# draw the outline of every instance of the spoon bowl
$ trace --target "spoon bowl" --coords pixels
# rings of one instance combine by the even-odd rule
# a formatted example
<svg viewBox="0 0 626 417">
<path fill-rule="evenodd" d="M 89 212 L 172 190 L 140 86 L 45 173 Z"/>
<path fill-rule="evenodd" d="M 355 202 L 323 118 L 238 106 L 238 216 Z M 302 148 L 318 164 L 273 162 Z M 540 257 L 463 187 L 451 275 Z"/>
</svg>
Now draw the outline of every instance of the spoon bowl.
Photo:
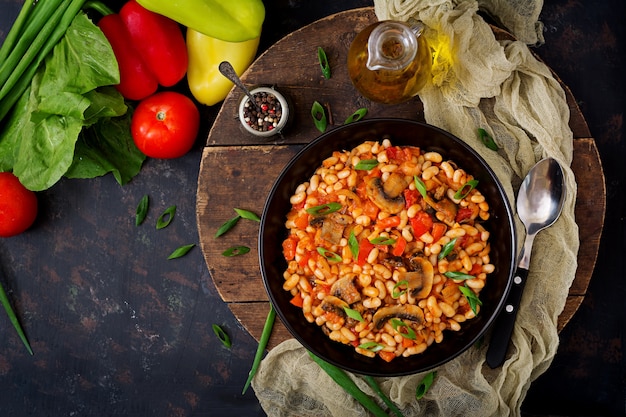
<svg viewBox="0 0 626 417">
<path fill-rule="evenodd" d="M 487 354 L 487 363 L 492 369 L 500 366 L 504 361 L 514 326 L 524 287 L 528 274 L 534 239 L 538 232 L 554 224 L 561 214 L 566 194 L 563 170 L 559 163 L 554 158 L 545 158 L 533 166 L 525 178 L 520 188 L 516 206 L 518 215 L 526 229 L 527 233 L 512 286 L 504 309 L 494 324 L 492 336 Z"/>
</svg>

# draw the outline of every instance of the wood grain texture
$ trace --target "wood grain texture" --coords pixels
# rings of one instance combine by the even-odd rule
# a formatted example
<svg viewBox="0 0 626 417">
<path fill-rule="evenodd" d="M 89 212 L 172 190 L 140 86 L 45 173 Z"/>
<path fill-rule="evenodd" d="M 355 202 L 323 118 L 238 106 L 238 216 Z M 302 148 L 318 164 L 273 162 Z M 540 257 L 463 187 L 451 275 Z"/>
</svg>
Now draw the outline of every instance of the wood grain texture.
<svg viewBox="0 0 626 417">
<path fill-rule="evenodd" d="M 342 60 L 346 55 L 351 39 L 362 29 L 376 19 L 372 7 L 347 11 L 322 19 L 283 38 L 257 59 L 242 77 L 247 85 L 271 84 L 291 98 L 294 113 L 290 128 L 275 140 L 264 140 L 245 133 L 235 116 L 241 94 L 234 89 L 227 97 L 208 136 L 200 167 L 197 195 L 197 216 L 201 247 L 210 273 L 221 296 L 245 328 L 258 340 L 269 308 L 268 299 L 261 278 L 257 254 L 258 222 L 240 221 L 232 231 L 217 239 L 213 236 L 222 223 L 235 216 L 234 207 L 248 209 L 260 214 L 273 182 L 287 162 L 307 143 L 319 135 L 310 118 L 310 107 L 315 100 L 329 107 L 335 125 L 339 125 L 359 107 L 368 107 L 368 117 L 398 117 L 423 121 L 422 106 L 418 98 L 399 105 L 387 106 L 371 103 L 360 96 L 352 86 Z M 574 160 L 572 167 L 579 185 L 576 214 L 581 242 L 577 273 L 564 309 L 559 318 L 558 329 L 564 328 L 583 301 L 596 262 L 606 206 L 602 167 L 594 140 L 570 90 L 563 85 L 571 112 L 570 126 L 574 134 Z M 324 47 L 334 72 L 330 80 L 323 79 L 317 59 L 316 48 Z M 246 245 L 252 249 L 249 255 L 233 258 L 223 257 L 222 251 L 233 245 Z M 270 348 L 290 337 L 289 331 L 278 322 L 270 340 Z M 499 39 L 511 36 L 494 28 Z"/>
</svg>

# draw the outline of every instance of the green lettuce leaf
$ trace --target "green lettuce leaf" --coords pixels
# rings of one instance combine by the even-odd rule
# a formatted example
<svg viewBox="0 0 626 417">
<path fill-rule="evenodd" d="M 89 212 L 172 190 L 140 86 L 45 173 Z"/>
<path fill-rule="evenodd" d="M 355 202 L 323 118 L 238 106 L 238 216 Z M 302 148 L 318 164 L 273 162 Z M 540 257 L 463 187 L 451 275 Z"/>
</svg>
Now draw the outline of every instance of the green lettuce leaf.
<svg viewBox="0 0 626 417">
<path fill-rule="evenodd" d="M 119 70 L 115 56 L 105 36 L 84 13 L 78 13 L 64 36 L 38 70 L 30 86 L 15 106 L 0 136 L 0 170 L 13 171 L 25 187 L 37 192 L 51 187 L 72 168 L 70 176 L 83 178 L 102 175 L 107 172 L 113 172 L 119 183 L 126 183 L 137 171 L 143 161 L 135 149 L 127 156 L 132 141 L 129 128 L 121 128 L 128 123 L 128 117 L 118 122 L 114 119 L 127 113 L 127 107 L 122 96 L 111 85 L 119 83 Z M 119 152 L 110 151 L 113 146 L 120 146 Z M 80 150 L 80 154 L 75 157 L 75 149 Z M 121 137 L 112 137 L 111 132 Z"/>
</svg>

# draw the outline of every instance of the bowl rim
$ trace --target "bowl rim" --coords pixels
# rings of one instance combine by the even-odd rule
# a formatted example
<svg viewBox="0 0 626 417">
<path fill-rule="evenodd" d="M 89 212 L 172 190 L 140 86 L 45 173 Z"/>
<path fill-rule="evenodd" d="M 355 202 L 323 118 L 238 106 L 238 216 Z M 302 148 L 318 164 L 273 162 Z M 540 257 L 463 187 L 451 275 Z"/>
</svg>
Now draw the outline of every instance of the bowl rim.
<svg viewBox="0 0 626 417">
<path fill-rule="evenodd" d="M 482 156 L 464 141 L 451 133 L 433 125 L 409 119 L 386 117 L 364 119 L 326 131 L 315 138 L 296 153 L 282 169 L 274 181 L 266 198 L 263 208 L 258 236 L 258 253 L 259 265 L 265 290 L 278 316 L 291 335 L 306 349 L 328 362 L 345 370 L 355 373 L 384 377 L 409 375 L 428 371 L 438 367 L 454 359 L 466 351 L 485 335 L 503 309 L 512 286 L 517 262 L 517 233 L 512 206 L 500 181 Z M 366 361 L 371 359 L 371 368 L 351 365 L 346 365 L 320 352 L 295 330 L 277 301 L 277 295 L 271 290 L 264 259 L 265 249 L 263 239 L 269 213 L 269 208 L 281 182 L 290 171 L 310 149 L 315 147 L 329 136 L 336 135 L 338 131 L 356 129 L 380 123 L 397 123 L 416 126 L 422 128 L 431 129 L 445 136 L 466 150 L 482 165 L 496 187 L 502 203 L 510 235 L 510 241 L 506 242 L 511 248 L 511 253 L 507 263 L 508 274 L 503 292 L 494 310 L 480 330 L 471 340 L 453 354 L 443 360 L 435 361 L 426 366 L 414 369 L 400 369 L 390 372 L 378 369 L 379 363 L 374 362 L 376 358 L 372 359 L 356 353 Z M 338 350 L 347 346 L 332 341 L 325 336 L 328 342 L 336 343 Z M 312 326 L 319 327 L 313 323 L 308 323 Z M 311 168 L 311 172 L 315 170 L 317 166 Z"/>
</svg>

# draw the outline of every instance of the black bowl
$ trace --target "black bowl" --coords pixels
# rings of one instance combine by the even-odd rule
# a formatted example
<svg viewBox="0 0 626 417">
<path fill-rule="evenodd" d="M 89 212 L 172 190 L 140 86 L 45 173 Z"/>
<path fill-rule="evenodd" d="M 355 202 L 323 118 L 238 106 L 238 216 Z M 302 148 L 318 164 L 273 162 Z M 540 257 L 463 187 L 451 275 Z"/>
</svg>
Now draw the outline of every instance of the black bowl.
<svg viewBox="0 0 626 417">
<path fill-rule="evenodd" d="M 423 372 L 446 363 L 472 346 L 488 329 L 502 308 L 510 288 L 516 262 L 516 241 L 512 210 L 500 182 L 481 156 L 465 143 L 451 134 L 431 125 L 403 119 L 368 119 L 328 131 L 303 148 L 284 168 L 272 187 L 263 210 L 259 238 L 260 266 L 264 285 L 277 314 L 290 332 L 305 348 L 326 361 L 351 372 L 376 376 L 397 376 Z M 291 207 L 289 199 L 299 184 L 308 180 L 318 166 L 336 150 L 350 150 L 366 140 L 381 140 L 385 136 L 389 137 L 393 145 L 417 146 L 427 151 L 437 151 L 447 159 L 451 159 L 480 182 L 479 189 L 490 204 L 490 219 L 484 224 L 490 232 L 491 250 L 491 261 L 496 267 L 494 272 L 488 276 L 487 284 L 480 294 L 482 305 L 481 310 L 477 317 L 462 324 L 460 332 L 446 331 L 442 342 L 431 346 L 423 353 L 405 358 L 401 356 L 387 363 L 378 357 L 370 358 L 356 353 L 353 347 L 330 340 L 315 323 L 306 322 L 301 309 L 290 304 L 291 294 L 282 288 L 284 282 L 283 275 L 286 265 L 282 252 L 282 241 L 288 236 L 285 226 L 286 216 Z"/>
</svg>

